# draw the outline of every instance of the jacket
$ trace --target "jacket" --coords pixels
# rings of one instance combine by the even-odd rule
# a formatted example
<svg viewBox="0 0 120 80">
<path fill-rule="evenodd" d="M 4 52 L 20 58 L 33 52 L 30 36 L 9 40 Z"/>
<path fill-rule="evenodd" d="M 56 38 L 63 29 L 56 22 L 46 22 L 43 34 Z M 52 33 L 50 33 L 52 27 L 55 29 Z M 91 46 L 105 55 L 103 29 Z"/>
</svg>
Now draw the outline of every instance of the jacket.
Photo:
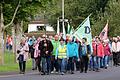
<svg viewBox="0 0 120 80">
<path fill-rule="evenodd" d="M 40 52 L 41 57 L 46 57 L 51 56 L 53 50 L 53 46 L 50 40 L 46 40 L 46 43 L 43 39 L 39 44 L 39 47 L 38 47 L 41 52 L 41 54 Z M 48 51 L 48 54 L 46 54 L 46 51 Z"/>
<path fill-rule="evenodd" d="M 56 50 L 59 46 L 59 41 L 52 40 L 54 41 L 52 41 L 53 49 L 52 55 L 55 55 L 56 54 Z"/>
<path fill-rule="evenodd" d="M 60 46 L 56 49 L 56 53 L 55 57 L 61 59 L 67 58 L 67 49 L 66 45 L 58 45 Z"/>
<path fill-rule="evenodd" d="M 104 54 L 107 56 L 109 56 L 111 53 L 110 49 L 109 44 L 105 44 L 107 45 L 104 45 Z"/>
<path fill-rule="evenodd" d="M 102 43 L 98 43 L 100 44 L 96 44 L 96 55 L 99 57 L 104 57 L 104 48 Z"/>
<path fill-rule="evenodd" d="M 69 42 L 67 45 L 67 56 L 70 57 L 77 57 L 78 58 L 79 57 L 78 52 L 78 45 L 74 42 Z"/>
<path fill-rule="evenodd" d="M 21 55 L 23 55 L 23 61 L 27 61 L 28 57 L 29 47 L 27 42 L 26 41 L 25 45 L 21 46 L 21 45 L 22 44 L 18 45 L 17 50 L 18 51 L 20 52 L 18 53 L 17 58 Z"/>
<path fill-rule="evenodd" d="M 87 55 L 91 53 L 91 50 L 90 45 L 85 43 L 86 44 L 81 44 L 80 48 L 81 46 L 80 50 L 81 48 L 81 52 L 80 56 L 89 56 Z"/>
</svg>

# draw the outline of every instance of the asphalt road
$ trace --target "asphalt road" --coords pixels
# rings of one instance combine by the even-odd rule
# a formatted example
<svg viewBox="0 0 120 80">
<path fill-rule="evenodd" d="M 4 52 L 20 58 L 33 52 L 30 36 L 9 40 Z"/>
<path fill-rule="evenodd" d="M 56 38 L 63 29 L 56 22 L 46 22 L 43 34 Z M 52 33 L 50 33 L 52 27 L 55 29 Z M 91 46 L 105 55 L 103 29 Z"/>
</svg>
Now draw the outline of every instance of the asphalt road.
<svg viewBox="0 0 120 80">
<path fill-rule="evenodd" d="M 79 72 L 75 72 L 75 74 L 70 74 L 60 75 L 56 74 L 44 75 L 45 76 L 39 75 L 40 74 L 36 71 L 28 72 L 27 73 L 23 75 L 22 73 L 22 75 L 20 74 L 3 75 L 0 75 L 0 80 L 120 80 L 120 67 L 110 67 L 107 69 L 101 69 L 101 71 L 99 72 L 90 71 L 87 73 L 81 73 L 78 71 Z"/>
</svg>

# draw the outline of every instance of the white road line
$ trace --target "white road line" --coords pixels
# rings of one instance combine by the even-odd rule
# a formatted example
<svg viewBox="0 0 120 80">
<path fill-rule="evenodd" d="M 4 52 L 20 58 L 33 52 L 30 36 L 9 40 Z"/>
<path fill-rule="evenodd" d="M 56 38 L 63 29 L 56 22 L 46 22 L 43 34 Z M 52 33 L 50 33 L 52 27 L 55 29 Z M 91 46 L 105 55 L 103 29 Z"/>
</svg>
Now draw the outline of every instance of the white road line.
<svg viewBox="0 0 120 80">
<path fill-rule="evenodd" d="M 39 72 L 32 72 L 32 73 L 20 74 L 7 75 L 0 75 L 0 78 L 4 78 L 13 77 L 19 76 L 28 75 L 37 74 Z"/>
</svg>

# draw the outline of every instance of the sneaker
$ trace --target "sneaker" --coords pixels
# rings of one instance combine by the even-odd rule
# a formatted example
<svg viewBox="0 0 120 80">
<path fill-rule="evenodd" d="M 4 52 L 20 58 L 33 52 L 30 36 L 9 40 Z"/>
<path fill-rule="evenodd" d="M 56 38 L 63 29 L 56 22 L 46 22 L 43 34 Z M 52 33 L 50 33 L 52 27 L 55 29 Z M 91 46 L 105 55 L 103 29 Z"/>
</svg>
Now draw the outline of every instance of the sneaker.
<svg viewBox="0 0 120 80">
<path fill-rule="evenodd" d="M 64 75 L 64 72 L 61 72 L 61 75 Z"/>
<path fill-rule="evenodd" d="M 43 73 L 42 71 L 41 75 L 45 75 L 44 71 Z"/>
<path fill-rule="evenodd" d="M 57 74 L 60 73 L 56 71 L 55 73 Z"/>
<path fill-rule="evenodd" d="M 106 66 L 108 67 L 110 65 L 107 64 Z"/>
<path fill-rule="evenodd" d="M 51 74 L 52 72 L 52 74 L 56 72 L 52 71 Z"/>
</svg>

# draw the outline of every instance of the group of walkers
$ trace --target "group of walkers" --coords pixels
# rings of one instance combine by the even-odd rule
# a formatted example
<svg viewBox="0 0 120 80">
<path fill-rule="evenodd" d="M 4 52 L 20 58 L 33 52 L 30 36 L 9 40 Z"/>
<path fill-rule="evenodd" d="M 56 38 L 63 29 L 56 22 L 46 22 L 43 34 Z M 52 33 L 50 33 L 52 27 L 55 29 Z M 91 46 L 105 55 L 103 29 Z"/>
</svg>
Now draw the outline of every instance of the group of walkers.
<svg viewBox="0 0 120 80">
<path fill-rule="evenodd" d="M 35 37 L 23 38 L 22 38 L 17 50 L 18 58 L 17 58 L 19 62 L 20 73 L 24 74 L 25 72 L 26 65 L 26 61 L 28 57 L 28 53 L 29 54 L 31 55 L 32 63 L 32 70 L 37 70 L 37 68 L 41 75 L 48 75 L 53 73 L 57 73 L 63 75 L 66 73 L 74 74 L 74 71 L 80 71 L 80 73 L 87 73 L 88 69 L 91 70 L 98 72 L 99 72 L 101 68 L 107 69 L 108 65 L 109 67 L 109 62 L 112 55 L 113 55 L 113 58 L 114 66 L 119 66 L 119 62 L 120 46 L 120 37 L 115 37 L 112 39 L 102 40 L 98 37 L 93 38 L 92 43 L 92 45 L 88 43 L 87 38 L 85 38 L 85 37 L 80 40 L 79 40 L 74 37 L 70 37 L 70 36 L 65 39 L 64 38 L 59 36 L 60 35 L 55 35 L 53 39 L 52 37 L 47 38 L 47 35 L 43 35 L 42 37 L 38 37 L 37 40 Z"/>
</svg>

